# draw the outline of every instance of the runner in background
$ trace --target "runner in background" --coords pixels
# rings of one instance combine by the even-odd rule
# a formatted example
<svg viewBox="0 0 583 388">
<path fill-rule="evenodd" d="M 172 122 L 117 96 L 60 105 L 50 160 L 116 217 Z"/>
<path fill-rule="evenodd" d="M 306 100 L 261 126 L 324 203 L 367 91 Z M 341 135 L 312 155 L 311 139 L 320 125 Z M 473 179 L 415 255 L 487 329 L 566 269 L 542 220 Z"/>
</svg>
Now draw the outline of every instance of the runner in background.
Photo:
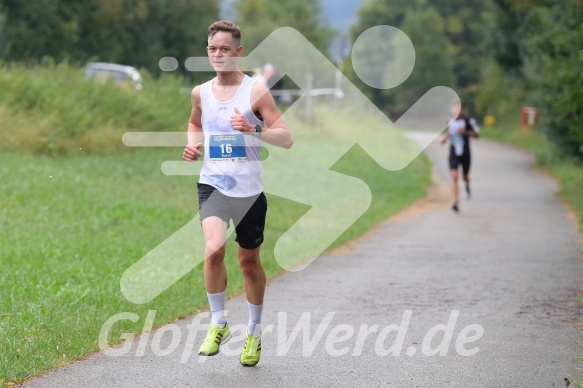
<svg viewBox="0 0 583 388">
<path fill-rule="evenodd" d="M 452 182 L 452 187 L 453 199 L 452 210 L 456 212 L 460 212 L 459 198 L 458 175 L 459 168 L 461 165 L 467 197 L 469 199 L 471 195 L 470 182 L 469 174 L 471 162 L 470 137 L 478 138 L 480 130 L 474 118 L 463 115 L 465 105 L 462 101 L 458 100 L 452 104 L 452 116 L 448 121 L 447 131 L 441 143 L 444 144 L 449 140 L 450 142 L 449 165 Z"/>
</svg>

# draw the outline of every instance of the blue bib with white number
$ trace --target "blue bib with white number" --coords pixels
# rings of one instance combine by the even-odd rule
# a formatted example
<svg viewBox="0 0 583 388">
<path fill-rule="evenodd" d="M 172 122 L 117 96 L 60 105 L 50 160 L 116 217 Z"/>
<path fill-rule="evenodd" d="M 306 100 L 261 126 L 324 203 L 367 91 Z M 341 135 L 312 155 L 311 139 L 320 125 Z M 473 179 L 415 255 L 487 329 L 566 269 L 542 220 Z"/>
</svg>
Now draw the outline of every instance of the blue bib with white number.
<svg viewBox="0 0 583 388">
<path fill-rule="evenodd" d="M 209 155 L 211 161 L 246 161 L 245 139 L 243 134 L 221 134 L 219 135 L 211 135 L 209 142 Z"/>
</svg>

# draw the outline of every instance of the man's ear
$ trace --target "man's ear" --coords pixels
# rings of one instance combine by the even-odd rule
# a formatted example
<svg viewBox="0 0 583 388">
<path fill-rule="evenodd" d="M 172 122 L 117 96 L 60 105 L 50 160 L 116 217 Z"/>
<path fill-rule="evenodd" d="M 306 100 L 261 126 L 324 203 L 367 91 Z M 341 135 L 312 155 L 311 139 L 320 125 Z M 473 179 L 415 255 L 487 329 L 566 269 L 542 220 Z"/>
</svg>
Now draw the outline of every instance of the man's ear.
<svg viewBox="0 0 583 388">
<path fill-rule="evenodd" d="M 236 49 L 236 51 L 238 55 L 238 56 L 242 56 L 243 50 L 243 46 L 239 45 Z"/>
</svg>

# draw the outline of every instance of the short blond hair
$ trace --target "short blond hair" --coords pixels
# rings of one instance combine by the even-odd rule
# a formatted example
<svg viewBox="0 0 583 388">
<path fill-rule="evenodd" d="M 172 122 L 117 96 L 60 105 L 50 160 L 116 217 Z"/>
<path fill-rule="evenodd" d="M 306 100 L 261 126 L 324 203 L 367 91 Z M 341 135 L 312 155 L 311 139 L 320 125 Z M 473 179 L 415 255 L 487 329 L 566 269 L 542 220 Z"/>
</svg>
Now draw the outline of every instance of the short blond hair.
<svg viewBox="0 0 583 388">
<path fill-rule="evenodd" d="M 241 27 L 230 22 L 224 20 L 220 20 L 213 23 L 209 26 L 208 33 L 208 39 L 210 39 L 218 32 L 224 32 L 231 33 L 235 45 L 237 48 L 240 44 L 241 38 Z"/>
</svg>

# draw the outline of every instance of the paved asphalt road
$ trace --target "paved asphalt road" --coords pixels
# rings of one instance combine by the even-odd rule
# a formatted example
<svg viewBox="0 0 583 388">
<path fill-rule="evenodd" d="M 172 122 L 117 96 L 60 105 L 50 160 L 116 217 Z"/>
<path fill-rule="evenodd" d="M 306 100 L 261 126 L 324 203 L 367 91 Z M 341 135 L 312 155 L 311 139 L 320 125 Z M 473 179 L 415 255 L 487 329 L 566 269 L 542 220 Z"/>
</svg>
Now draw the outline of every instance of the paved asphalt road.
<svg viewBox="0 0 583 388">
<path fill-rule="evenodd" d="M 286 274 L 269 282 L 265 304 L 263 356 L 257 368 L 246 368 L 239 366 L 238 355 L 243 345 L 241 325 L 248 319 L 243 295 L 228 301 L 229 319 L 235 336 L 216 357 L 200 358 L 195 354 L 206 329 L 190 330 L 197 337 L 189 345 L 187 324 L 201 317 L 195 315 L 143 337 L 144 356 L 137 356 L 140 339 L 125 344 L 131 348 L 125 356 L 113 357 L 101 353 L 26 383 L 27 387 L 292 387 L 300 386 L 345 387 L 565 387 L 564 378 L 583 377 L 575 358 L 583 355 L 577 329 L 583 314 L 578 299 L 582 282 L 581 256 L 576 225 L 556 196 L 556 183 L 533 170 L 531 156 L 511 147 L 483 140 L 474 141 L 473 199 L 462 201 L 460 214 L 455 214 L 446 206 L 398 221 L 385 223 L 350 247 L 319 258 L 305 270 Z M 436 176 L 447 181 L 446 148 L 433 143 L 426 151 L 434 161 Z"/>
</svg>

